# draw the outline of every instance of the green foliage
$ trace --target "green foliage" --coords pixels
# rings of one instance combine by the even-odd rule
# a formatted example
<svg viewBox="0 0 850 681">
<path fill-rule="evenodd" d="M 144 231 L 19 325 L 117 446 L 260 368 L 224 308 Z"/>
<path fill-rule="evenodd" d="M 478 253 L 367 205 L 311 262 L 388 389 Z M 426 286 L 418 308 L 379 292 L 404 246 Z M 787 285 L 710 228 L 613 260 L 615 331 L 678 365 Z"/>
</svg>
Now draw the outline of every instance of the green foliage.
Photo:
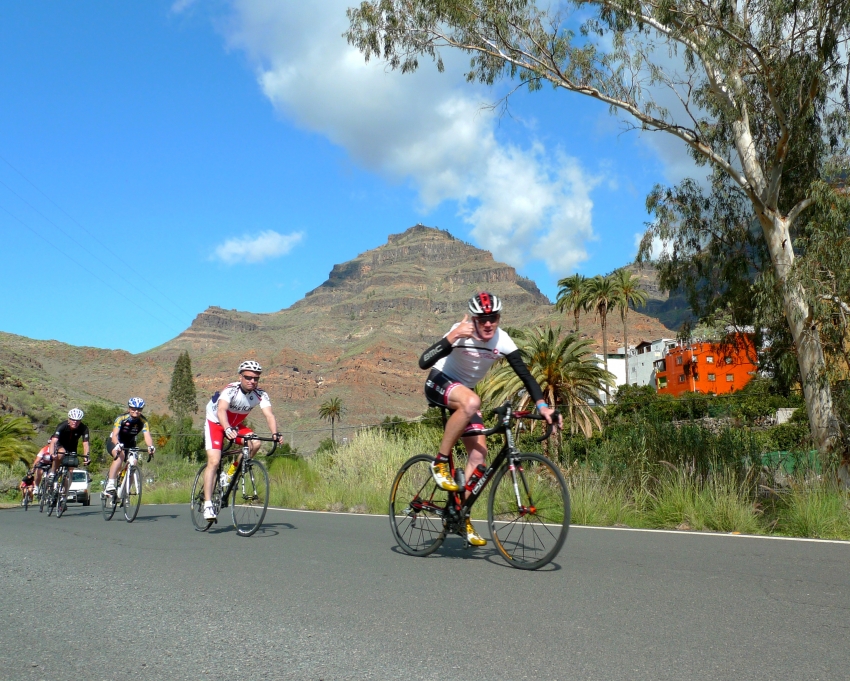
<svg viewBox="0 0 850 681">
<path fill-rule="evenodd" d="M 89 403 L 83 409 L 85 414 L 84 421 L 90 430 L 90 453 L 94 464 L 102 461 L 106 455 L 104 443 L 111 433 L 115 419 L 125 411 L 120 406 L 101 403 Z"/>
<path fill-rule="evenodd" d="M 322 403 L 319 408 L 319 413 L 320 419 L 331 421 L 332 433 L 331 440 L 335 442 L 335 432 L 334 427 L 336 421 L 341 420 L 346 411 L 346 409 L 340 397 L 333 397 Z"/>
<path fill-rule="evenodd" d="M 316 454 L 330 453 L 334 452 L 336 448 L 336 444 L 334 438 L 324 438 L 319 444 L 316 451 Z"/>
<path fill-rule="evenodd" d="M 182 421 L 189 413 L 198 413 L 197 395 L 192 373 L 191 360 L 187 350 L 178 356 L 173 370 L 170 389 L 167 401 L 169 407 L 176 418 Z"/>
<path fill-rule="evenodd" d="M 3 414 L 0 418 L 0 464 L 10 466 L 18 462 L 22 462 L 27 465 L 31 465 L 39 448 L 34 439 L 35 433 L 33 426 L 29 419 L 25 417 L 17 417 Z"/>
</svg>

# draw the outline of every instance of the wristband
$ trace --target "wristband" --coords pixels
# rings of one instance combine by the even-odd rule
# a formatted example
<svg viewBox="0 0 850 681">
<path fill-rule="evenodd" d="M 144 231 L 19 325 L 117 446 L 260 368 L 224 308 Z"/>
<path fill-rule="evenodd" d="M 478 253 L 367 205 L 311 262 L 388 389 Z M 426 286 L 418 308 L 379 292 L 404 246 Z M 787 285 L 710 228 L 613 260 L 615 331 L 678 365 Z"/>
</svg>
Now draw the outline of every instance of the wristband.
<svg viewBox="0 0 850 681">
<path fill-rule="evenodd" d="M 542 408 L 549 408 L 549 405 L 545 402 L 541 402 L 536 405 L 538 411 Z"/>
</svg>

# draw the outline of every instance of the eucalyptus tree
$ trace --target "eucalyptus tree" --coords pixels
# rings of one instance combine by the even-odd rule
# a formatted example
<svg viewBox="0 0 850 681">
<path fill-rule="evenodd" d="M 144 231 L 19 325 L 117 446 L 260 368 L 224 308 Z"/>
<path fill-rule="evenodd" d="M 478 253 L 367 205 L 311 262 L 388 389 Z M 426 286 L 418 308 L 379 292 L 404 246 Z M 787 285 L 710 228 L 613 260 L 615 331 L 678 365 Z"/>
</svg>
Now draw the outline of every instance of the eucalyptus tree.
<svg viewBox="0 0 850 681">
<path fill-rule="evenodd" d="M 322 403 L 319 408 L 319 414 L 320 418 L 331 422 L 332 432 L 332 441 L 335 442 L 335 422 L 341 420 L 345 413 L 346 409 L 340 397 L 333 397 Z"/>
<path fill-rule="evenodd" d="M 581 432 L 587 437 L 591 436 L 593 429 L 601 429 L 600 418 L 589 403 L 598 401 L 600 389 L 613 385 L 613 375 L 599 367 L 592 349 L 590 340 L 581 340 L 574 334 L 562 335 L 561 328 L 538 328 L 519 333 L 514 339 L 529 370 L 541 387 L 549 405 L 565 409 L 571 432 Z M 481 384 L 480 394 L 484 400 L 494 404 L 509 399 L 516 402 L 517 408 L 523 408 L 529 404 L 530 396 L 522 390 L 522 382 L 509 365 L 502 363 L 494 367 Z"/>
<path fill-rule="evenodd" d="M 575 274 L 568 277 L 561 279 L 557 282 L 559 288 L 556 300 L 556 308 L 561 312 L 572 312 L 575 320 L 574 328 L 574 332 L 578 334 L 579 328 L 579 318 L 582 311 L 587 311 L 586 302 L 584 298 L 586 277 L 580 274 Z"/>
<path fill-rule="evenodd" d="M 822 451 L 831 448 L 836 434 L 831 392 L 824 375 L 824 352 L 818 329 L 810 324 L 812 300 L 802 282 L 794 277 L 796 227 L 802 214 L 812 206 L 822 158 L 847 130 L 850 70 L 847 56 L 850 33 L 850 2 L 839 0 L 569 0 L 550 4 L 524 0 L 371 0 L 347 11 L 350 23 L 346 36 L 367 58 L 385 58 L 390 68 L 408 72 L 417 69 L 421 58 L 430 58 L 443 70 L 442 49 L 459 49 L 472 57 L 466 79 L 492 85 L 507 76 L 537 91 L 545 84 L 594 98 L 638 128 L 671 134 L 686 145 L 695 160 L 726 176 L 744 194 L 759 225 L 778 305 L 783 309 L 794 345 L 813 437 Z M 583 20 L 579 33 L 572 28 Z"/>
<path fill-rule="evenodd" d="M 629 345 L 627 320 L 630 307 L 645 306 L 647 301 L 647 292 L 640 287 L 640 280 L 628 270 L 623 268 L 616 271 L 611 275 L 617 292 L 616 305 L 620 313 L 623 327 L 625 354 L 625 364 L 626 384 L 629 385 Z"/>
</svg>

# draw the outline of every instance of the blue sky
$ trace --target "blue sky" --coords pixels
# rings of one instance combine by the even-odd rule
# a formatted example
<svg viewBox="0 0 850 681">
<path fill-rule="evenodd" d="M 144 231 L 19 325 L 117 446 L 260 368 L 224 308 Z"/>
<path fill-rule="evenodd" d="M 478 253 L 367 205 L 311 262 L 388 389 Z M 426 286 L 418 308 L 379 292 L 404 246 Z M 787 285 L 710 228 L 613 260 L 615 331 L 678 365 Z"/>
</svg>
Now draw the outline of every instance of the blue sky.
<svg viewBox="0 0 850 681">
<path fill-rule="evenodd" d="M 510 115 L 501 117 L 484 107 L 507 91 L 507 83 L 491 89 L 466 84 L 460 75 L 467 58 L 449 53 L 444 75 L 427 63 L 414 75 L 391 74 L 380 63 L 366 63 L 340 36 L 346 25 L 344 0 L 319 3 L 211 1 L 44 3 L 3 1 L 0 26 L 0 218 L 7 286 L 0 330 L 36 338 L 140 352 L 173 338 L 209 305 L 266 313 L 287 307 L 324 281 L 333 265 L 386 242 L 386 237 L 419 222 L 444 228 L 515 266 L 554 300 L 557 279 L 576 271 L 589 275 L 610 271 L 634 258 L 636 236 L 646 220 L 644 197 L 655 183 L 675 181 L 692 171 L 683 147 L 655 136 L 629 132 L 598 103 L 566 92 L 517 93 L 510 98 Z"/>
</svg>

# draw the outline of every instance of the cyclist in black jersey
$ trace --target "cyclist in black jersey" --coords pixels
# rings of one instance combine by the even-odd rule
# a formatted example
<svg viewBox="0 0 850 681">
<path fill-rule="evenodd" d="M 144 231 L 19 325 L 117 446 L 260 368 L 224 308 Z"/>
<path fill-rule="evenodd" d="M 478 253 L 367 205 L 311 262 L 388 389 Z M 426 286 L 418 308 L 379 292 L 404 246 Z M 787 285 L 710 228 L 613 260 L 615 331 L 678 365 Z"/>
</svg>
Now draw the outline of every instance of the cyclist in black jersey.
<svg viewBox="0 0 850 681">
<path fill-rule="evenodd" d="M 69 411 L 67 420 L 59 423 L 49 443 L 52 462 L 50 477 L 53 477 L 66 454 L 76 454 L 79 441 L 82 437 L 84 453 L 84 463 L 87 467 L 90 463 L 89 450 L 89 429 L 82 421 L 85 412 L 78 408 L 74 408 Z M 69 473 L 68 480 L 72 479 L 72 475 L 74 468 L 69 466 Z M 68 490 L 62 490 L 64 494 Z"/>
<path fill-rule="evenodd" d="M 105 442 L 107 452 L 113 459 L 108 475 L 107 484 L 104 490 L 104 494 L 115 494 L 117 477 L 125 459 L 125 450 L 136 447 L 136 436 L 141 433 L 148 447 L 148 462 L 152 459 L 155 451 L 147 420 L 141 413 L 146 403 L 142 398 L 135 397 L 128 399 L 128 412 L 117 417 L 114 422 L 111 435 Z"/>
<path fill-rule="evenodd" d="M 459 491 L 459 485 L 452 478 L 448 467 L 449 454 L 460 437 L 469 455 L 464 477 L 468 480 L 479 464 L 484 464 L 487 451 L 486 438 L 478 433 L 485 430 L 480 411 L 481 400 L 474 391 L 475 385 L 482 379 L 493 363 L 504 357 L 518 375 L 542 416 L 551 424 L 555 418 L 558 429 L 562 426 L 562 417 L 545 402 L 541 388 L 526 366 L 516 345 L 507 333 L 498 328 L 502 306 L 499 298 L 487 292 L 480 292 L 471 298 L 468 304 L 472 319 L 467 315 L 436 343 L 425 350 L 419 361 L 420 369 L 431 369 L 425 385 L 426 398 L 430 404 L 448 408 L 451 415 L 447 422 L 439 452 L 432 466 L 432 474 L 438 486 L 449 491 Z M 471 522 L 467 521 L 467 539 L 473 546 L 482 546 L 487 543 L 475 530 Z"/>
</svg>

